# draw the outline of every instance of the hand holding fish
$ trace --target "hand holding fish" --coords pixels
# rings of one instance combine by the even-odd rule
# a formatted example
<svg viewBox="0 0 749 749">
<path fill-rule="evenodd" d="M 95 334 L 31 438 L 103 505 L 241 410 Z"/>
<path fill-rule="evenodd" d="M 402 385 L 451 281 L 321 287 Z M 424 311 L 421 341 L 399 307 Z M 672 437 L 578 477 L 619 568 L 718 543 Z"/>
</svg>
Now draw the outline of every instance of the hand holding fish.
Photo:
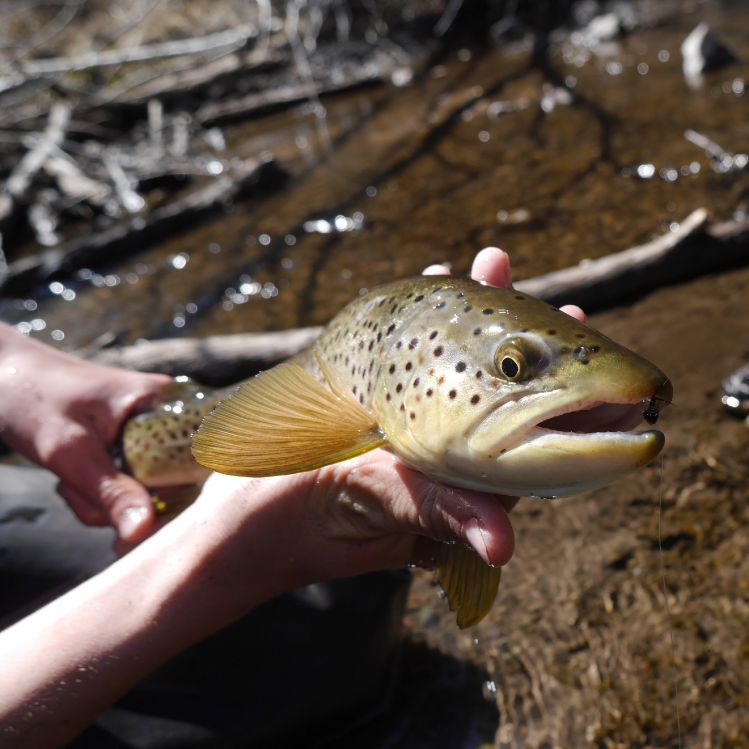
<svg viewBox="0 0 749 749">
<path fill-rule="evenodd" d="M 148 534 L 153 523 L 153 510 L 149 493 L 139 482 L 116 469 L 109 452 L 127 418 L 147 406 L 171 380 L 164 375 L 136 373 L 100 366 L 71 356 L 19 335 L 9 326 L 0 323 L 0 436 L 9 446 L 57 474 L 60 479 L 58 490 L 81 521 L 88 525 L 114 525 L 121 540 L 132 543 L 140 540 Z"/>
<path fill-rule="evenodd" d="M 381 288 L 356 301 L 334 319 L 312 350 L 242 385 L 207 418 L 193 442 L 193 453 L 202 464 L 230 475 L 211 475 L 198 499 L 170 523 L 107 569 L 0 634 L 0 734 L 21 737 L 24 746 L 61 747 L 131 686 L 163 662 L 271 598 L 306 583 L 428 560 L 435 554 L 441 581 L 463 627 L 480 620 L 490 608 L 499 582 L 498 568 L 512 556 L 513 536 L 507 512 L 521 494 L 563 495 L 606 484 L 650 461 L 664 445 L 661 432 L 632 430 L 645 416 L 651 424 L 671 397 L 671 382 L 653 365 L 581 323 L 582 311 L 568 307 L 569 316 L 520 293 L 489 288 L 464 279 L 412 279 Z M 133 382 L 135 393 L 98 411 L 80 395 L 68 404 L 81 404 L 105 444 L 111 433 L 101 426 L 101 418 L 123 416 L 142 396 L 159 390 L 161 380 Z M 481 281 L 509 286 L 509 263 L 503 252 L 489 248 L 478 255 L 472 273 Z M 29 453 L 49 462 L 51 453 L 34 446 Z M 17 407 L 10 407 L 6 427 L 22 417 Z M 63 356 L 59 375 L 73 376 Z M 29 428 L 40 428 L 38 415 Z"/>
</svg>

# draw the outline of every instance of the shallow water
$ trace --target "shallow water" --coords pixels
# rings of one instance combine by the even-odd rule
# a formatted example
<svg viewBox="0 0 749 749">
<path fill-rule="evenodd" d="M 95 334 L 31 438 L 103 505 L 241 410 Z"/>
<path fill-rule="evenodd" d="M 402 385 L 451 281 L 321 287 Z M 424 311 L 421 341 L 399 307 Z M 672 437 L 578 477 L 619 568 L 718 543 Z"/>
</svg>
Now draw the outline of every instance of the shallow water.
<svg viewBox="0 0 749 749">
<path fill-rule="evenodd" d="M 555 49 L 548 72 L 533 65 L 527 44 L 507 50 L 458 48 L 416 77 L 413 85 L 373 87 L 325 100 L 330 149 L 320 142 L 318 124 L 306 106 L 225 128 L 230 150 L 244 157 L 269 149 L 292 175 L 285 188 L 235 204 L 219 217 L 157 246 L 138 248 L 128 260 L 60 278 L 26 298 L 2 302 L 2 317 L 35 329 L 43 340 L 62 339 L 68 349 L 89 345 L 107 328 L 119 342 L 175 335 L 274 329 L 324 322 L 361 288 L 416 272 L 431 262 L 450 261 L 457 272 L 465 272 L 476 249 L 491 244 L 511 250 L 517 279 L 613 252 L 649 239 L 703 204 L 717 220 L 729 218 L 746 193 L 747 172 L 722 174 L 708 155 L 683 136 L 688 128 L 704 134 L 730 153 L 741 153 L 749 139 L 749 110 L 744 92 L 746 62 L 709 75 L 700 89 L 690 88 L 681 72 L 680 41 L 699 20 L 708 20 L 728 45 L 740 50 L 747 34 L 747 14 L 737 7 L 721 9 L 711 5 L 673 15 L 653 28 L 643 28 L 593 52 L 569 41 Z"/>
<path fill-rule="evenodd" d="M 456 48 L 406 86 L 377 86 L 325 100 L 330 150 L 321 144 L 315 120 L 304 106 L 225 128 L 229 147 L 242 157 L 270 149 L 291 174 L 285 188 L 233 205 L 226 213 L 161 245 L 141 248 L 127 261 L 63 279 L 24 298 L 0 302 L 2 317 L 70 349 L 87 346 L 109 329 L 120 344 L 141 338 L 271 329 L 322 323 L 359 290 L 445 260 L 463 274 L 478 247 L 497 244 L 511 251 L 516 278 L 528 277 L 644 242 L 703 205 L 717 221 L 747 211 L 748 170 L 726 171 L 684 134 L 691 129 L 718 143 L 728 154 L 747 152 L 749 140 L 749 59 L 711 74 L 695 89 L 682 76 L 679 44 L 698 21 L 706 20 L 727 44 L 743 54 L 749 32 L 749 12 L 739 3 L 683 3 L 679 12 L 592 52 L 568 42 L 556 48 L 548 71 L 532 65 L 529 48 Z M 747 430 L 720 411 L 717 395 L 720 380 L 749 355 L 749 271 L 743 269 L 656 291 L 633 305 L 593 316 L 593 324 L 657 362 L 675 382 L 676 404 L 662 417 L 669 444 L 662 463 L 615 487 L 557 503 L 523 500 L 513 516 L 519 542 L 491 616 L 474 633 L 459 632 L 426 574 L 417 574 L 407 620 L 411 641 L 392 711 L 346 741 L 346 746 L 435 747 L 435 735 L 462 747 L 676 747 L 678 703 L 684 747 L 734 747 L 749 734 L 749 602 L 749 533 L 746 529 Z"/>
</svg>

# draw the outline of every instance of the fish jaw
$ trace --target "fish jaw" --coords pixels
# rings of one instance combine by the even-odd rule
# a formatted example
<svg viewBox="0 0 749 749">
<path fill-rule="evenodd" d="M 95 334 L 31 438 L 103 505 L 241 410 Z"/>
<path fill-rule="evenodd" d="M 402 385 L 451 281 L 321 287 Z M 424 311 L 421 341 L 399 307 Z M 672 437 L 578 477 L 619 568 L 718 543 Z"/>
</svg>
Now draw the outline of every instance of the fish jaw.
<svg viewBox="0 0 749 749">
<path fill-rule="evenodd" d="M 464 442 L 451 445 L 444 457 L 452 482 L 458 475 L 461 486 L 515 496 L 530 495 L 542 497 L 566 496 L 606 485 L 651 462 L 663 448 L 666 437 L 658 430 L 635 431 L 652 403 L 669 403 L 672 396 L 671 383 L 664 377 L 625 390 L 604 388 L 597 393 L 601 400 L 584 399 L 579 392 L 562 390 L 535 394 L 503 405 L 487 416 Z M 507 424 L 517 414 L 516 422 L 508 431 Z"/>
<path fill-rule="evenodd" d="M 663 448 L 665 437 L 660 431 L 652 430 L 641 432 L 597 432 L 589 434 L 555 432 L 543 429 L 535 429 L 516 446 L 491 460 L 453 454 L 448 459 L 450 467 L 454 470 L 452 481 L 470 465 L 474 471 L 473 478 L 461 479 L 461 485 L 470 488 L 515 496 L 531 495 L 550 498 L 570 495 L 604 486 L 651 462 Z"/>
</svg>

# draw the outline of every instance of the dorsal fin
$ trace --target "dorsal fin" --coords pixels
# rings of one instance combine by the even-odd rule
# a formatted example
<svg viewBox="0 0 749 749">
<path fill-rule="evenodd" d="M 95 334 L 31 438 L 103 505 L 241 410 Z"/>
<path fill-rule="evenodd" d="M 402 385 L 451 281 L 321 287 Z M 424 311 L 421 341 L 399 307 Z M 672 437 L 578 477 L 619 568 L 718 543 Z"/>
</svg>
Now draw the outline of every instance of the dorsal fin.
<svg viewBox="0 0 749 749">
<path fill-rule="evenodd" d="M 233 475 L 258 477 L 302 472 L 350 458 L 383 445 L 385 441 L 375 418 L 346 391 L 339 390 L 323 370 L 324 375 L 334 390 L 326 387 L 296 362 L 290 361 L 279 365 L 242 384 L 237 391 L 224 401 L 206 418 L 193 439 L 193 455 L 199 463 L 216 471 Z"/>
</svg>

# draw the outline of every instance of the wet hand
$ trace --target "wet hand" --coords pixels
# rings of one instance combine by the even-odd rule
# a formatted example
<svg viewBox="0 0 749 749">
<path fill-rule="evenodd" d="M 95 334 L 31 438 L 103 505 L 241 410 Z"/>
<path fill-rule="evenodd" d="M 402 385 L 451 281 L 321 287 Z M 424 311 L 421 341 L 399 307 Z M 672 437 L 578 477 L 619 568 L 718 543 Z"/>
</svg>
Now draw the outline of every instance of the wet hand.
<svg viewBox="0 0 749 749">
<path fill-rule="evenodd" d="M 56 474 L 60 479 L 58 490 L 81 521 L 89 525 L 111 525 L 116 529 L 119 539 L 131 543 L 141 540 L 152 530 L 154 515 L 149 493 L 142 485 L 116 468 L 109 453 L 125 420 L 134 413 L 147 407 L 171 379 L 163 375 L 135 373 L 101 366 L 70 356 L 32 340 L 22 337 L 4 324 L 0 329 L 0 436 L 8 445 Z"/>
</svg>

